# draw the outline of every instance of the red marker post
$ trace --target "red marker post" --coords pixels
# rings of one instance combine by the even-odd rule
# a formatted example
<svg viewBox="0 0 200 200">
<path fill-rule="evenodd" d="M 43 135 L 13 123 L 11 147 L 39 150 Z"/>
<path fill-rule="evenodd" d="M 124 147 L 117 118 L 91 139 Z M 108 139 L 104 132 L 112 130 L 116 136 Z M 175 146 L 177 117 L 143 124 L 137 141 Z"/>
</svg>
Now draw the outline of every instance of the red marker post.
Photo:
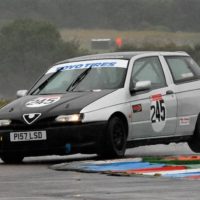
<svg viewBox="0 0 200 200">
<path fill-rule="evenodd" d="M 115 40 L 115 43 L 118 48 L 121 48 L 123 44 L 122 38 L 121 37 L 117 37 Z"/>
</svg>

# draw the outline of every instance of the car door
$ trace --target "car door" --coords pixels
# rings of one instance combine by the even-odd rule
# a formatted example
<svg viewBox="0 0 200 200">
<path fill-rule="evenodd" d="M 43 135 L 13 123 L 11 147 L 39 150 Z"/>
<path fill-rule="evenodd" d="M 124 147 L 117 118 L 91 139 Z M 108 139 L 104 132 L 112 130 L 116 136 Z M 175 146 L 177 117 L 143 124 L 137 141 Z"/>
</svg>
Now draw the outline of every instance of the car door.
<svg viewBox="0 0 200 200">
<path fill-rule="evenodd" d="M 168 65 L 173 77 L 174 85 L 173 91 L 176 93 L 177 103 L 177 127 L 176 134 L 177 136 L 182 135 L 189 135 L 193 134 L 196 124 L 197 116 L 199 115 L 200 109 L 200 102 L 199 104 L 200 96 L 200 91 L 199 87 L 200 83 L 199 76 L 200 78 L 200 67 L 195 63 L 191 57 L 187 56 L 165 56 L 165 59 Z"/>
<path fill-rule="evenodd" d="M 134 85 L 136 82 L 143 81 L 151 81 L 152 86 L 150 90 L 134 92 L 130 95 L 132 113 L 131 122 L 131 135 L 132 139 L 136 139 L 155 138 L 160 137 L 173 136 L 175 132 L 176 128 L 176 115 L 177 105 L 176 98 L 170 88 L 167 84 L 166 80 L 160 60 L 158 56 L 151 56 L 138 59 L 134 62 L 131 75 L 130 85 Z"/>
</svg>

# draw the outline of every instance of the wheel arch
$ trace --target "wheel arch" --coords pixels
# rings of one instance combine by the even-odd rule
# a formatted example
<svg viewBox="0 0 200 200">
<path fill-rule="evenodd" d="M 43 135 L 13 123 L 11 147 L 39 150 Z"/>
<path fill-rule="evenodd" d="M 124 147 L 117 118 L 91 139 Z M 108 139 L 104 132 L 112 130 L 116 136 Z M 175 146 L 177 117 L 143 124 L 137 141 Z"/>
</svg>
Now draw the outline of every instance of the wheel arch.
<svg viewBox="0 0 200 200">
<path fill-rule="evenodd" d="M 194 136 L 195 132 L 199 125 L 200 121 L 200 112 L 197 116 L 195 126 L 193 133 Z"/>
<path fill-rule="evenodd" d="M 112 117 L 117 117 L 121 119 L 123 122 L 125 126 L 126 132 L 127 137 L 128 137 L 129 131 L 128 121 L 126 117 L 122 112 L 118 111 L 118 112 L 113 113 L 109 118 L 108 122 Z"/>
<path fill-rule="evenodd" d="M 200 153 L 200 122 L 199 124 L 200 120 L 200 112 L 197 117 L 197 118 L 194 131 L 193 134 L 188 141 L 188 144 L 191 150 L 196 153 Z"/>
</svg>

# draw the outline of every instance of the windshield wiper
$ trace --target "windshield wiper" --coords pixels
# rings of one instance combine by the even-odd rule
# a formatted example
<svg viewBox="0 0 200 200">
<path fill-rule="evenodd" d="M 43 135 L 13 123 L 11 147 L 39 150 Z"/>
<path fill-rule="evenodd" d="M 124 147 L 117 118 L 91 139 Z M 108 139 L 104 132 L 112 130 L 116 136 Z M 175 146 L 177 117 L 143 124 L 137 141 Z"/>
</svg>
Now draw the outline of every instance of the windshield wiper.
<svg viewBox="0 0 200 200">
<path fill-rule="evenodd" d="M 66 90 L 67 91 L 73 91 L 77 86 L 86 76 L 92 68 L 93 67 L 90 67 L 88 68 L 79 75 L 77 75 L 79 76 L 75 78 L 71 83 Z"/>
<path fill-rule="evenodd" d="M 50 80 L 56 75 L 62 71 L 62 68 L 59 69 L 44 81 L 39 87 L 34 90 L 31 94 L 39 94 L 42 89 L 46 86 L 49 81 Z"/>
</svg>

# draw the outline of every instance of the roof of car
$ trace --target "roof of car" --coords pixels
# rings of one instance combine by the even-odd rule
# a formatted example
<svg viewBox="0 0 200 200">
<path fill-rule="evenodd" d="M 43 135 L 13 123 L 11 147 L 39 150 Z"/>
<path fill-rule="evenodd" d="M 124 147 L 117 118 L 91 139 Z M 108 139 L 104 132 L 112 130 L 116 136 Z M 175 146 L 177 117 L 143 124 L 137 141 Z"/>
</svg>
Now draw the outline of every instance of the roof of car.
<svg viewBox="0 0 200 200">
<path fill-rule="evenodd" d="M 97 54 L 89 55 L 78 57 L 67 59 L 62 61 L 56 64 L 60 64 L 68 62 L 74 62 L 88 60 L 108 59 L 130 59 L 135 56 L 137 55 L 148 54 L 157 54 L 162 55 L 160 54 L 167 55 L 188 55 L 184 52 L 170 52 L 152 51 L 137 51 L 133 52 L 129 51 L 131 52 L 119 52 L 107 53 Z"/>
</svg>

